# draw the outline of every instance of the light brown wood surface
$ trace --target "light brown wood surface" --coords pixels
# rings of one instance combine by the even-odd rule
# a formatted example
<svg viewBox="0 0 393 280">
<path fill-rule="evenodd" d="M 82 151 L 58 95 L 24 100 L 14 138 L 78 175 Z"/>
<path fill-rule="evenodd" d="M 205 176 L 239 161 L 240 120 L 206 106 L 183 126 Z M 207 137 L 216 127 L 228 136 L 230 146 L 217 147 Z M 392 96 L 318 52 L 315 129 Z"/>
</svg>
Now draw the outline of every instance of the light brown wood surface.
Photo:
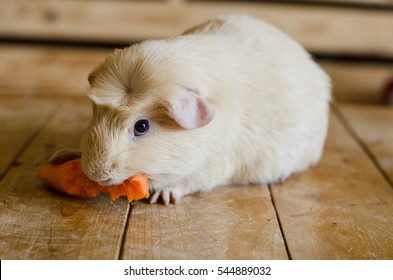
<svg viewBox="0 0 393 280">
<path fill-rule="evenodd" d="M 96 41 L 107 42 L 127 42 L 149 38 L 173 36 L 182 32 L 186 29 L 218 14 L 227 13 L 247 13 L 267 20 L 286 32 L 304 45 L 313 52 L 367 55 L 393 56 L 393 36 L 388 35 L 393 28 L 393 11 L 389 10 L 343 9 L 336 7 L 323 7 L 312 5 L 298 5 L 267 3 L 248 3 L 190 2 L 183 5 L 169 5 L 163 2 L 105 1 L 87 1 L 71 0 L 67 1 L 51 0 L 2 0 L 0 4 L 0 36 L 15 38 L 62 40 Z"/>
<path fill-rule="evenodd" d="M 372 161 L 346 130 L 334 115 L 330 118 L 330 127 L 324 155 L 320 163 L 306 172 L 295 175 L 284 185 L 271 187 L 273 197 L 292 259 L 393 259 L 393 189 Z M 391 108 L 386 114 L 393 114 L 393 110 Z"/>
<path fill-rule="evenodd" d="M 391 134 L 388 130 L 393 112 L 393 108 L 355 106 L 345 105 L 333 111 L 324 155 L 320 163 L 308 170 L 293 176 L 284 184 L 271 186 L 235 186 L 218 188 L 209 193 L 185 197 L 180 205 L 174 206 L 151 205 L 143 201 L 129 205 L 124 198 L 111 202 L 106 195 L 91 199 L 77 199 L 49 190 L 37 177 L 38 166 L 59 148 L 76 148 L 90 117 L 91 109 L 87 99 L 79 97 L 65 97 L 59 101 L 57 96 L 4 96 L 1 100 L 0 115 L 4 121 L 6 115 L 13 116 L 23 111 L 27 105 L 45 111 L 46 105 L 53 114 L 44 114 L 46 121 L 34 112 L 27 111 L 25 118 L 37 131 L 33 134 L 10 134 L 11 139 L 25 139 L 26 146 L 15 152 L 14 160 L 0 183 L 0 259 L 289 259 L 393 259 L 393 186 L 383 174 L 390 174 L 389 167 L 382 162 L 391 156 Z M 18 121 L 13 129 L 20 132 L 26 129 L 24 122 Z M 0 126 L 0 134 L 6 132 L 5 127 Z M 9 149 L 13 144 L 6 144 L 4 149 Z"/>
<path fill-rule="evenodd" d="M 245 258 L 286 259 L 287 255 L 267 187 L 259 186 L 250 187 L 245 193 L 243 187 L 225 188 L 210 196 L 188 197 L 181 205 L 167 207 L 142 203 L 136 203 L 132 206 L 130 223 L 125 231 L 127 218 L 130 208 L 125 199 L 110 202 L 106 195 L 93 199 L 80 199 L 68 197 L 47 189 L 37 178 L 38 165 L 43 162 L 55 151 L 62 148 L 77 148 L 83 130 L 87 124 L 90 110 L 88 100 L 77 98 L 68 98 L 57 111 L 18 160 L 19 164 L 10 169 L 0 184 L 0 221 L 0 259 L 93 259 L 142 258 L 166 259 L 171 258 Z M 30 99 L 29 103 L 40 107 L 40 103 Z M 14 102 L 15 97 L 10 96 L 7 104 Z M 48 102 L 57 98 L 48 96 Z M 123 233 L 126 239 L 123 248 Z M 16 124 L 14 129 L 22 129 Z M 220 218 L 211 219 L 215 216 Z"/>
</svg>

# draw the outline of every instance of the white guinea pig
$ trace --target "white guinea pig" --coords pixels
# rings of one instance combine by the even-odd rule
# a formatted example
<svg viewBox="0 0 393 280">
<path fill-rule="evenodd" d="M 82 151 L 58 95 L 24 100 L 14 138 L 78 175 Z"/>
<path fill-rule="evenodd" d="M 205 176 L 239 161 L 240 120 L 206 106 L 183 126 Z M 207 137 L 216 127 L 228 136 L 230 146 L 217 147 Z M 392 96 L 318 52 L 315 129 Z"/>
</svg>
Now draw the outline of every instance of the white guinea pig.
<svg viewBox="0 0 393 280">
<path fill-rule="evenodd" d="M 91 87 L 88 94 L 93 104 L 93 116 L 82 140 L 82 169 L 89 178 L 103 185 L 114 185 L 137 173 L 145 173 L 151 183 L 151 203 L 161 200 L 165 204 L 177 202 L 183 195 L 210 190 L 218 185 L 237 184 L 269 184 L 285 179 L 291 174 L 305 169 L 320 159 L 327 130 L 330 94 L 330 83 L 328 77 L 299 44 L 269 24 L 246 15 L 227 15 L 217 17 L 178 36 L 163 40 L 148 40 L 124 49 L 116 50 L 88 76 Z"/>
</svg>

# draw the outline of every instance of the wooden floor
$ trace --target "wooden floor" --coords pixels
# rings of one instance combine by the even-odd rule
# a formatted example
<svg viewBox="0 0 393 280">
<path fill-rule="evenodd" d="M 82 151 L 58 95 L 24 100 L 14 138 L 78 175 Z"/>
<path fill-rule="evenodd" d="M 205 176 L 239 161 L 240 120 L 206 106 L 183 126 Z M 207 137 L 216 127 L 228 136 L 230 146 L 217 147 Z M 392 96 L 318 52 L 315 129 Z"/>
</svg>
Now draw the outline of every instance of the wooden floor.
<svg viewBox="0 0 393 280">
<path fill-rule="evenodd" d="M 332 107 L 329 132 L 323 158 L 319 164 L 305 172 L 294 176 L 284 184 L 272 186 L 259 185 L 222 187 L 210 193 L 185 197 L 180 205 L 174 206 L 151 205 L 144 201 L 128 204 L 125 198 L 111 202 L 106 195 L 91 199 L 77 199 L 50 190 L 37 178 L 37 167 L 55 151 L 62 148 L 76 148 L 92 113 L 87 99 L 80 97 L 21 95 L 0 95 L 0 259 L 393 259 L 393 108 L 360 105 L 340 104 Z"/>
</svg>

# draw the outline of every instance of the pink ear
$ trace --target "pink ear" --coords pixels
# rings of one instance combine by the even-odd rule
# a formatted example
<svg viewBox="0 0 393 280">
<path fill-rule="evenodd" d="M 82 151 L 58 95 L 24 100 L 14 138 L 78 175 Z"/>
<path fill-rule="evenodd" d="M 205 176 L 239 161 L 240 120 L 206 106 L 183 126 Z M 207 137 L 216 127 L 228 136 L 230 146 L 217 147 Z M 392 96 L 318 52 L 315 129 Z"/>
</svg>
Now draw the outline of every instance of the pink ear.
<svg viewBox="0 0 393 280">
<path fill-rule="evenodd" d="M 171 101 L 167 109 L 171 118 L 175 120 L 181 127 L 188 129 L 193 129 L 198 128 L 204 126 L 210 122 L 213 118 L 215 114 L 214 110 L 210 104 L 199 96 L 192 90 L 182 88 L 178 93 Z"/>
</svg>

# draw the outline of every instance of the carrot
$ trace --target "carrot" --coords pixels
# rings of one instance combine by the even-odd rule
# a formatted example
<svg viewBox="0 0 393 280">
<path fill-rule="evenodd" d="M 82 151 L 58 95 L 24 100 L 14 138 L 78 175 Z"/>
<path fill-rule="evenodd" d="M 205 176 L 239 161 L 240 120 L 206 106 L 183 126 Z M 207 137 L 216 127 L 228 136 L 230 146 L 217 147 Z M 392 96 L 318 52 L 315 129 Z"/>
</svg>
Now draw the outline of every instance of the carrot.
<svg viewBox="0 0 393 280">
<path fill-rule="evenodd" d="M 127 196 L 129 202 L 149 197 L 149 188 L 148 181 L 145 175 L 141 174 L 133 176 L 126 180 L 121 184 L 114 186 L 107 187 L 101 186 L 96 182 L 89 179 L 83 172 L 81 168 L 81 161 L 79 157 L 60 164 L 50 164 L 50 163 L 41 165 L 39 171 L 39 176 L 43 182 L 47 183 L 51 187 L 69 195 L 80 197 L 94 197 L 101 193 L 109 193 L 111 199 L 114 200 L 122 196 Z"/>
</svg>

